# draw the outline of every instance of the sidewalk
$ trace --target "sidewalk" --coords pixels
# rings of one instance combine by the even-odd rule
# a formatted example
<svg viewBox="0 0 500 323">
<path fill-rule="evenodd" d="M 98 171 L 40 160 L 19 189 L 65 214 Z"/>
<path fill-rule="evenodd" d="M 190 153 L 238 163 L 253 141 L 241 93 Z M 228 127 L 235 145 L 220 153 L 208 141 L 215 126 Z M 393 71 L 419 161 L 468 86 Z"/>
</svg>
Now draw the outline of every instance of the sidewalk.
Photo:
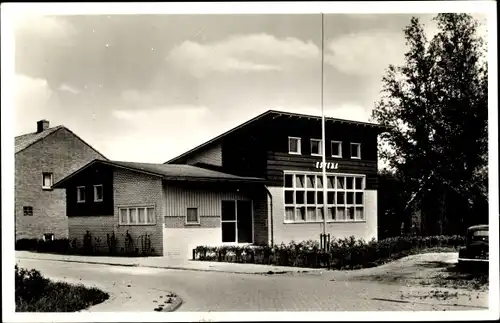
<svg viewBox="0 0 500 323">
<path fill-rule="evenodd" d="M 63 255 L 22 251 L 16 251 L 16 258 L 21 259 L 33 259 L 58 261 L 97 264 L 123 266 L 135 266 L 170 269 L 181 270 L 204 271 L 232 273 L 245 274 L 266 274 L 271 272 L 276 273 L 285 273 L 322 272 L 321 269 L 295 267 L 273 266 L 251 264 L 216 262 L 184 260 L 172 260 L 165 257 L 114 257 L 92 256 Z"/>
</svg>

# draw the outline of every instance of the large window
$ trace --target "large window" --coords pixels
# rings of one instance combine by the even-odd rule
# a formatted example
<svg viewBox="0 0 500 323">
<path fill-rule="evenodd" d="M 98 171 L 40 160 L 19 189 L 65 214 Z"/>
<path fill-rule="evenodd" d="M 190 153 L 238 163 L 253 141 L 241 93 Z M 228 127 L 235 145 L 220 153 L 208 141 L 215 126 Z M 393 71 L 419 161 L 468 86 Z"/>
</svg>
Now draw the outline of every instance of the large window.
<svg viewBox="0 0 500 323">
<path fill-rule="evenodd" d="M 285 193 L 285 223 L 319 222 L 323 222 L 324 210 L 323 179 L 321 173 L 298 173 L 286 172 L 284 178 L 285 185 L 284 189 Z M 328 174 L 326 184 L 327 191 L 326 202 L 327 209 L 326 220 L 331 222 L 336 221 L 365 221 L 364 202 L 365 176 L 357 175 Z"/>
<path fill-rule="evenodd" d="M 42 172 L 42 188 L 45 189 L 51 189 L 53 184 L 53 174 L 48 172 L 44 172 L 43 174 Z"/>
<path fill-rule="evenodd" d="M 301 138 L 295 137 L 289 137 L 288 141 L 289 143 L 289 153 L 292 154 L 301 154 Z"/>
<path fill-rule="evenodd" d="M 153 206 L 135 206 L 131 207 L 118 207 L 119 213 L 119 225 L 152 225 L 156 224 L 155 210 Z"/>
<path fill-rule="evenodd" d="M 310 140 L 311 148 L 311 155 L 316 156 L 321 156 L 322 154 L 322 141 L 319 139 L 312 139 Z"/>
</svg>

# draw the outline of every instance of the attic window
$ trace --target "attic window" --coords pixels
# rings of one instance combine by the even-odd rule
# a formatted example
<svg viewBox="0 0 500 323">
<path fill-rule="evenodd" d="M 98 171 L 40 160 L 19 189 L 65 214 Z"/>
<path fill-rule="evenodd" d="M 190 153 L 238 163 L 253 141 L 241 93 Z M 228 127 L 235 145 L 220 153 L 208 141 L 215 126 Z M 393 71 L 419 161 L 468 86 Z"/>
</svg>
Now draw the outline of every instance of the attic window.
<svg viewBox="0 0 500 323">
<path fill-rule="evenodd" d="M 42 188 L 45 189 L 51 189 L 53 184 L 53 174 L 48 172 L 44 172 L 42 175 Z"/>
<path fill-rule="evenodd" d="M 77 189 L 77 203 L 84 203 L 85 201 L 85 186 L 78 186 Z"/>
<path fill-rule="evenodd" d="M 301 138 L 295 137 L 289 137 L 288 144 L 289 142 L 289 153 L 292 154 L 296 154 L 300 155 L 301 153 Z"/>
</svg>

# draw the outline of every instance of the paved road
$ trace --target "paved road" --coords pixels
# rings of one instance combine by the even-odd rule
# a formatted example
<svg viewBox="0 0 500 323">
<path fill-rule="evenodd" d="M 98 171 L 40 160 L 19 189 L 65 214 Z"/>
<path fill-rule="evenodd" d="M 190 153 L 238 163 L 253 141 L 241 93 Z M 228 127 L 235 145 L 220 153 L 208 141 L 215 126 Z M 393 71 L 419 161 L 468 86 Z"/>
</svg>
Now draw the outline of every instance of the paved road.
<svg viewBox="0 0 500 323">
<path fill-rule="evenodd" d="M 216 311 L 373 311 L 377 310 L 394 311 L 465 310 L 478 309 L 448 304 L 440 305 L 438 301 L 400 301 L 401 293 L 411 292 L 407 287 L 366 281 L 332 281 L 315 276 L 298 276 L 234 274 L 209 272 L 114 266 L 26 259 L 17 259 L 17 263 L 23 268 L 35 268 L 41 271 L 44 276 L 50 278 L 95 285 L 115 296 L 103 310 L 112 311 L 153 311 L 155 304 L 153 300 L 158 298 L 160 294 L 173 291 L 183 299 L 183 304 L 177 311 L 201 311 L 205 312 Z"/>
</svg>

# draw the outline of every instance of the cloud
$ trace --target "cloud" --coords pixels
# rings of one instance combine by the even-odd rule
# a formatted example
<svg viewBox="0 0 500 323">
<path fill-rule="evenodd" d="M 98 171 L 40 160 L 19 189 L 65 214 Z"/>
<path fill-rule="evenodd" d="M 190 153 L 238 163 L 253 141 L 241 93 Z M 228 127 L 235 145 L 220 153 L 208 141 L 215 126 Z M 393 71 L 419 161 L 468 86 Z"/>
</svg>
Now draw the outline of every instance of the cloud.
<svg viewBox="0 0 500 323">
<path fill-rule="evenodd" d="M 59 91 L 68 92 L 69 92 L 76 95 L 80 93 L 80 91 L 74 87 L 71 86 L 66 84 L 61 84 L 60 88 L 59 86 Z"/>
<path fill-rule="evenodd" d="M 277 71 L 282 70 L 284 61 L 288 59 L 303 60 L 319 58 L 320 54 L 319 48 L 312 42 L 305 42 L 299 39 L 290 37 L 286 38 L 280 38 L 264 33 L 259 34 L 253 34 L 232 36 L 220 41 L 207 43 L 204 44 L 191 41 L 186 41 L 174 47 L 168 55 L 167 60 L 172 64 L 187 69 L 196 77 L 203 77 L 209 73 L 218 72 L 246 72 L 269 71 Z"/>
<path fill-rule="evenodd" d="M 327 42 L 325 57 L 325 62 L 333 66 L 340 71 L 347 74 L 363 76 L 381 76 L 389 64 L 400 64 L 404 58 L 405 46 L 402 32 L 378 31 L 366 31 L 341 35 Z"/>
<path fill-rule="evenodd" d="M 14 31 L 16 36 L 28 35 L 37 37 L 59 39 L 67 37 L 73 34 L 75 31 L 72 25 L 61 17 L 53 16 L 45 16 L 24 14 L 24 15 L 16 16 L 14 20 Z"/>
</svg>

